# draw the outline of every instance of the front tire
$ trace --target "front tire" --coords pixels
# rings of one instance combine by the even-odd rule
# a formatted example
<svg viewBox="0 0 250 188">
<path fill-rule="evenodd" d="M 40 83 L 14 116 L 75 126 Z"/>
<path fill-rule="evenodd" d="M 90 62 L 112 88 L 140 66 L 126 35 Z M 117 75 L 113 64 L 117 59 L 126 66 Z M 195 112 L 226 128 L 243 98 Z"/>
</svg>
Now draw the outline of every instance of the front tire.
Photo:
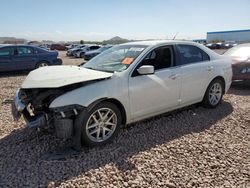
<svg viewBox="0 0 250 188">
<path fill-rule="evenodd" d="M 84 54 L 86 53 L 81 53 L 80 56 L 80 58 L 84 58 Z"/>
<path fill-rule="evenodd" d="M 45 67 L 45 66 L 49 66 L 48 62 L 44 61 L 40 61 L 42 62 L 37 63 L 36 68 Z"/>
<path fill-rule="evenodd" d="M 82 132 L 81 136 L 82 144 L 86 145 L 87 146 L 98 146 L 106 144 L 112 141 L 113 139 L 118 133 L 120 129 L 122 120 L 121 115 L 121 113 L 117 106 L 112 103 L 108 102 L 101 102 L 95 106 L 89 111 L 81 113 L 77 119 L 76 118 L 76 123 L 80 123 L 81 125 L 81 132 Z"/>
<path fill-rule="evenodd" d="M 223 83 L 220 79 L 214 79 L 209 85 L 206 91 L 203 101 L 204 106 L 210 108 L 214 108 L 218 106 L 220 104 L 224 93 L 223 88 L 224 84 Z"/>
</svg>

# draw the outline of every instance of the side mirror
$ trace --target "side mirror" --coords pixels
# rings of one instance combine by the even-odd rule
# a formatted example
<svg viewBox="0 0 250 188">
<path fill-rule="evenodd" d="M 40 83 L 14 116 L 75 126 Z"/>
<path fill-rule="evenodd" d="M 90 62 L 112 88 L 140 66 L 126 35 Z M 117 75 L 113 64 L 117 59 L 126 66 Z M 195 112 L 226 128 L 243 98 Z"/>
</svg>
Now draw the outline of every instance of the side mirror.
<svg viewBox="0 0 250 188">
<path fill-rule="evenodd" d="M 154 74 L 154 66 L 150 65 L 144 65 L 139 68 L 137 70 L 140 75 L 143 75 Z"/>
</svg>

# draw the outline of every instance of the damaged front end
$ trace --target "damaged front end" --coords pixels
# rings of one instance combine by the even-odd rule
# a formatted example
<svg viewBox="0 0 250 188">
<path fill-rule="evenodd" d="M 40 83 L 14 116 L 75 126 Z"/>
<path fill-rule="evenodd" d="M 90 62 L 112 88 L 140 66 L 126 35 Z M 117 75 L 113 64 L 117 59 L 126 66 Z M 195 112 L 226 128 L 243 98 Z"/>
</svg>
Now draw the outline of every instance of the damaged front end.
<svg viewBox="0 0 250 188">
<path fill-rule="evenodd" d="M 22 115 L 26 123 L 29 128 L 50 129 L 55 129 L 56 136 L 60 138 L 68 138 L 72 136 L 73 132 L 73 124 L 75 117 L 78 113 L 84 109 L 84 107 L 77 105 L 73 105 L 65 106 L 53 109 L 49 108 L 50 103 L 56 98 L 69 90 L 74 89 L 72 87 L 68 88 L 46 89 L 18 89 L 15 96 L 14 103 L 12 103 L 12 114 L 15 120 L 19 120 Z"/>
</svg>

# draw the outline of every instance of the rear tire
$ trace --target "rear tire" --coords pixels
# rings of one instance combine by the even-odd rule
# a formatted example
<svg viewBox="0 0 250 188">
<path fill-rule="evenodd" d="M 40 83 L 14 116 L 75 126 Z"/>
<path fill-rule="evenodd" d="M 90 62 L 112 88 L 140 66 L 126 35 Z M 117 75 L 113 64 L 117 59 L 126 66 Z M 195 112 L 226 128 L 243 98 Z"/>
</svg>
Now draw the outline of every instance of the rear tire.
<svg viewBox="0 0 250 188">
<path fill-rule="evenodd" d="M 90 146 L 98 146 L 106 144 L 112 141 L 114 138 L 118 133 L 121 127 L 122 120 L 121 113 L 118 107 L 112 103 L 108 102 L 101 102 L 95 106 L 89 111 L 84 111 L 78 115 L 78 116 L 75 123 L 81 125 L 81 140 L 83 145 Z"/>
<path fill-rule="evenodd" d="M 223 90 L 224 85 L 222 81 L 223 80 L 218 79 L 214 79 L 209 85 L 207 89 L 202 103 L 203 103 L 204 106 L 208 108 L 214 108 L 218 106 L 221 102 L 224 92 L 224 88 Z"/>
</svg>

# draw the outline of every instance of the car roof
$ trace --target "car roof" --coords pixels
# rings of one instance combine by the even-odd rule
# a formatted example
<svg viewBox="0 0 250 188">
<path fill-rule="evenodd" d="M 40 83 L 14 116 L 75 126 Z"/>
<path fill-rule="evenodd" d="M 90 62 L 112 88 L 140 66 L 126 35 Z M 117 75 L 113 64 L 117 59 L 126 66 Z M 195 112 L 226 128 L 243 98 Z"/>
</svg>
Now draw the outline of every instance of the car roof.
<svg viewBox="0 0 250 188">
<path fill-rule="evenodd" d="M 17 45 L 9 44 L 0 44 L 1 47 L 10 46 L 15 46 Z"/>
<path fill-rule="evenodd" d="M 120 45 L 144 45 L 151 46 L 167 44 L 193 44 L 193 45 L 197 43 L 191 41 L 177 40 L 150 40 L 148 41 L 142 41 L 130 42 L 122 44 Z"/>
<path fill-rule="evenodd" d="M 7 47 L 25 47 L 38 48 L 40 49 L 40 47 L 32 45 L 18 44 L 0 44 L 0 48 Z"/>
</svg>

